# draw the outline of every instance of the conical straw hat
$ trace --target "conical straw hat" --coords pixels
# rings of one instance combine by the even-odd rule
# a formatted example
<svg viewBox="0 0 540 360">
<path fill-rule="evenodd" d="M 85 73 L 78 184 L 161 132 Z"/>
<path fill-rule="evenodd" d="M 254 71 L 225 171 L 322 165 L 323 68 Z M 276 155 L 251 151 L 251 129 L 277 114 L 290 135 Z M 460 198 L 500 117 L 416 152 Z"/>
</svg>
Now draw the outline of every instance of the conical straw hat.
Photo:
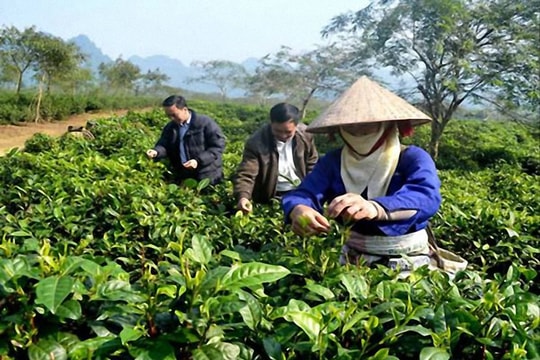
<svg viewBox="0 0 540 360">
<path fill-rule="evenodd" d="M 328 132 L 329 128 L 352 124 L 391 121 L 409 121 L 411 126 L 423 124 L 431 121 L 431 118 L 410 104 L 405 100 L 373 81 L 364 76 L 359 79 L 347 90 L 342 94 L 321 114 L 307 127 L 307 131 L 315 133 Z"/>
</svg>

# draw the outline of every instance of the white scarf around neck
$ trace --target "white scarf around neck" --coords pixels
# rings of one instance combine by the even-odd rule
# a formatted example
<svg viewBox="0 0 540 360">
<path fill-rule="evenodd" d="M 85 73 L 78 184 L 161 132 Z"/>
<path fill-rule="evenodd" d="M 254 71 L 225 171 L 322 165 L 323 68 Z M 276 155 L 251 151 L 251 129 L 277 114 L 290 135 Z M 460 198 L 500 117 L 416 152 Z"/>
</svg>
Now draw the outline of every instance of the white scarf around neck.
<svg viewBox="0 0 540 360">
<path fill-rule="evenodd" d="M 346 192 L 361 194 L 367 189 L 367 199 L 372 199 L 376 197 L 385 196 L 392 177 L 398 164 L 401 148 L 397 127 L 392 123 L 383 124 L 377 132 L 360 136 L 355 136 L 347 132 L 340 128 L 340 133 L 346 144 L 342 150 L 341 155 L 341 168 L 340 172 L 345 186 Z M 382 145 L 372 153 L 366 156 L 358 155 L 368 153 L 375 144 L 384 133 L 388 125 L 393 127 Z"/>
</svg>

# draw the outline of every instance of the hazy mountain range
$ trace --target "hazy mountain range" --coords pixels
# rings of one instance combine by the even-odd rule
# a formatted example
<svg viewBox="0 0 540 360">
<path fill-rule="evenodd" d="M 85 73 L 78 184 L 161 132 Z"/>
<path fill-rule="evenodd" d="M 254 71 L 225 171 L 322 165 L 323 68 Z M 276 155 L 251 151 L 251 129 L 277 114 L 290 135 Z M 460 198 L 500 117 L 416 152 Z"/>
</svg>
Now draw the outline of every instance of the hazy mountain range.
<svg viewBox="0 0 540 360">
<path fill-rule="evenodd" d="M 138 66 L 143 74 L 149 71 L 158 69 L 161 73 L 165 74 L 170 78 L 166 85 L 192 91 L 210 93 L 218 90 L 214 85 L 197 82 L 189 84 L 188 79 L 200 75 L 200 69 L 186 65 L 177 59 L 162 55 L 155 55 L 147 57 L 141 57 L 135 55 L 125 59 Z M 80 47 L 81 51 L 88 56 L 87 64 L 96 74 L 99 64 L 112 62 L 117 59 L 112 59 L 101 51 L 102 50 L 85 35 L 80 35 L 69 40 Z M 392 88 L 398 88 L 403 86 L 402 80 L 391 75 L 389 70 L 383 69 L 373 71 L 377 78 L 385 83 Z M 245 60 L 241 63 L 247 71 L 254 71 L 259 63 L 259 59 L 251 57 Z M 236 96 L 242 96 L 243 90 L 232 90 L 229 95 Z M 404 86 L 414 86 L 409 82 Z"/>
<path fill-rule="evenodd" d="M 193 91 L 206 92 L 214 92 L 218 89 L 210 84 L 192 83 L 188 83 L 188 78 L 198 76 L 199 69 L 186 65 L 177 59 L 162 55 L 155 55 L 147 57 L 141 57 L 135 55 L 124 59 L 138 66 L 143 74 L 149 71 L 158 69 L 161 73 L 165 74 L 170 78 L 167 85 Z M 107 63 L 112 62 L 117 59 L 112 59 L 101 51 L 102 50 L 85 35 L 80 35 L 69 40 L 76 44 L 80 48 L 82 52 L 88 56 L 87 64 L 91 69 L 97 73 L 98 66 L 102 63 Z M 256 58 L 249 58 L 241 63 L 248 71 L 253 70 L 257 67 L 258 61 Z"/>
</svg>

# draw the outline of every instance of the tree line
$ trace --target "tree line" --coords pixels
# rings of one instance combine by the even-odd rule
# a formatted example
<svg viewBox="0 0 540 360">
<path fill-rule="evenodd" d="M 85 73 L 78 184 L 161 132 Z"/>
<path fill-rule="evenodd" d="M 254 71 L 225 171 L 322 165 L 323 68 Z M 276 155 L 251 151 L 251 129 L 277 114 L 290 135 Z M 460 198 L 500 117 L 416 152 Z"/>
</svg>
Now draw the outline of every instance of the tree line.
<svg viewBox="0 0 540 360">
<path fill-rule="evenodd" d="M 420 107 L 433 118 L 429 151 L 436 158 L 441 137 L 448 123 L 459 107 L 466 101 L 487 103 L 514 118 L 535 120 L 540 104 L 540 0 L 377 0 L 362 9 L 335 16 L 320 34 L 329 41 L 308 51 L 297 51 L 284 46 L 275 53 L 264 56 L 255 70 L 250 72 L 241 65 L 227 60 L 196 61 L 191 64 L 201 71 L 187 81 L 209 83 L 216 86 L 223 100 L 227 99 L 232 89 L 243 89 L 246 96 L 262 104 L 278 97 L 300 104 L 304 114 L 314 96 L 332 97 L 338 94 L 361 75 L 373 75 L 374 68 L 389 68 L 395 76 L 406 76 L 414 82 L 414 88 L 403 89 L 400 94 Z M 38 32 L 33 27 L 22 31 L 12 27 L 0 31 L 0 82 L 16 82 L 16 91 L 20 91 L 23 73 L 32 68 L 40 89 L 50 89 L 51 84 L 64 84 L 74 90 L 91 80 L 91 73 L 81 65 L 86 57 L 75 46 L 52 36 Z M 111 89 L 122 89 L 136 93 L 140 91 L 158 91 L 169 78 L 157 69 L 142 75 L 138 66 L 120 58 L 112 63 L 99 65 L 99 80 Z"/>
<path fill-rule="evenodd" d="M 162 86 L 170 78 L 165 74 L 161 73 L 159 69 L 151 70 L 144 74 L 139 67 L 119 57 L 112 63 L 100 63 L 97 74 L 93 74 L 87 63 L 88 55 L 83 53 L 77 45 L 71 42 L 67 42 L 60 38 L 38 30 L 33 26 L 20 31 L 16 26 L 0 28 L 0 80 L 3 85 L 15 84 L 15 93 L 19 94 L 23 85 L 24 76 L 29 74 L 37 84 L 37 88 L 49 92 L 53 86 L 61 90 L 74 92 L 83 91 L 93 86 L 105 86 L 113 91 L 144 92 L 148 93 Z"/>
<path fill-rule="evenodd" d="M 36 121 L 41 120 L 42 104 L 46 96 L 50 96 L 52 92 L 69 94 L 73 96 L 90 92 L 97 89 L 106 89 L 106 92 L 118 95 L 143 95 L 154 94 L 162 90 L 169 77 L 157 69 L 142 73 L 139 67 L 120 57 L 112 63 L 101 63 L 95 75 L 87 63 L 88 57 L 77 45 L 71 42 L 67 42 L 60 38 L 38 30 L 33 26 L 21 30 L 13 26 L 0 28 L 0 84 L 5 88 L 14 87 L 15 99 L 19 99 L 26 79 L 32 86 L 26 86 L 36 92 L 32 110 Z M 26 106 L 25 101 L 21 101 L 21 106 Z"/>
</svg>

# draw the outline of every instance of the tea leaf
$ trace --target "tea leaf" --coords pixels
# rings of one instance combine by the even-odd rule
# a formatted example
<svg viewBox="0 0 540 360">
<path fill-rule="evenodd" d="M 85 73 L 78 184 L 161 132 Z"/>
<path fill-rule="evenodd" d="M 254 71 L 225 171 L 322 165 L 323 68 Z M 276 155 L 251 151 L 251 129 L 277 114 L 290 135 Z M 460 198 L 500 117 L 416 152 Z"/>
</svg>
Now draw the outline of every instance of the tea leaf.
<svg viewBox="0 0 540 360">
<path fill-rule="evenodd" d="M 144 347 L 135 346 L 130 349 L 130 355 L 134 358 L 140 360 L 153 360 L 157 359 L 162 360 L 175 360 L 176 358 L 174 349 L 169 342 L 165 341 L 158 340 L 144 345 Z"/>
<path fill-rule="evenodd" d="M 79 302 L 75 300 L 69 300 L 63 303 L 57 308 L 56 313 L 60 318 L 65 318 L 75 320 L 77 320 L 81 318 L 82 312 L 81 306 Z"/>
<path fill-rule="evenodd" d="M 208 241 L 202 236 L 194 236 L 192 239 L 192 247 L 193 251 L 192 255 L 192 259 L 197 262 L 201 264 L 208 264 L 212 257 L 212 247 Z"/>
<path fill-rule="evenodd" d="M 124 327 L 120 333 L 119 335 L 123 345 L 125 345 L 129 342 L 134 341 L 138 339 L 142 336 L 144 336 L 144 332 L 139 329 L 134 328 L 130 327 Z"/>
<path fill-rule="evenodd" d="M 49 340 L 41 340 L 36 344 L 32 344 L 28 349 L 28 354 L 29 360 L 52 360 L 50 359 L 59 360 L 68 360 L 66 349 L 60 344 L 56 342 Z"/>
<path fill-rule="evenodd" d="M 360 320 L 364 319 L 369 318 L 370 314 L 370 313 L 366 311 L 362 311 L 354 314 L 344 325 L 342 329 L 341 334 L 343 335 L 348 331 L 354 328 L 355 328 L 355 326 Z"/>
<path fill-rule="evenodd" d="M 236 345 L 228 343 L 213 343 L 211 344 L 205 345 L 197 349 L 193 353 L 193 360 L 237 360 L 240 353 L 240 348 Z"/>
<path fill-rule="evenodd" d="M 271 360 L 282 360 L 281 344 L 272 337 L 267 337 L 263 339 L 263 345 L 265 350 L 267 354 Z"/>
<path fill-rule="evenodd" d="M 369 295 L 369 287 L 366 281 L 363 277 L 358 276 L 351 273 L 341 274 L 340 279 L 342 283 L 346 288 L 352 298 L 360 299 L 365 298 Z"/>
<path fill-rule="evenodd" d="M 54 315 L 58 308 L 71 292 L 74 282 L 71 277 L 55 277 L 50 277 L 40 280 L 36 287 L 36 303 L 45 305 Z"/>
<path fill-rule="evenodd" d="M 378 349 L 377 353 L 373 356 L 368 359 L 370 360 L 400 360 L 397 357 L 389 355 L 389 350 L 388 348 L 384 348 L 379 350 Z"/>
<path fill-rule="evenodd" d="M 450 355 L 444 350 L 439 348 L 429 347 L 424 347 L 421 352 L 420 355 L 420 360 L 446 360 L 450 359 Z"/>
<path fill-rule="evenodd" d="M 308 283 L 305 287 L 310 291 L 316 294 L 321 296 L 324 300 L 330 300 L 335 298 L 335 296 L 333 292 L 329 289 L 321 285 L 317 284 L 316 284 L 312 281 L 308 281 Z"/>
<path fill-rule="evenodd" d="M 295 323 L 299 327 L 307 334 L 311 341 L 317 342 L 319 334 L 322 328 L 321 317 L 316 315 L 312 313 L 296 311 L 289 311 L 285 313 L 284 317 L 287 321 L 291 321 Z"/>
<path fill-rule="evenodd" d="M 230 290 L 236 288 L 253 286 L 264 283 L 276 281 L 288 275 L 290 271 L 282 266 L 270 265 L 257 262 L 252 262 L 250 263 L 233 266 L 229 272 L 223 276 L 221 283 L 221 288 L 226 288 Z"/>
</svg>

